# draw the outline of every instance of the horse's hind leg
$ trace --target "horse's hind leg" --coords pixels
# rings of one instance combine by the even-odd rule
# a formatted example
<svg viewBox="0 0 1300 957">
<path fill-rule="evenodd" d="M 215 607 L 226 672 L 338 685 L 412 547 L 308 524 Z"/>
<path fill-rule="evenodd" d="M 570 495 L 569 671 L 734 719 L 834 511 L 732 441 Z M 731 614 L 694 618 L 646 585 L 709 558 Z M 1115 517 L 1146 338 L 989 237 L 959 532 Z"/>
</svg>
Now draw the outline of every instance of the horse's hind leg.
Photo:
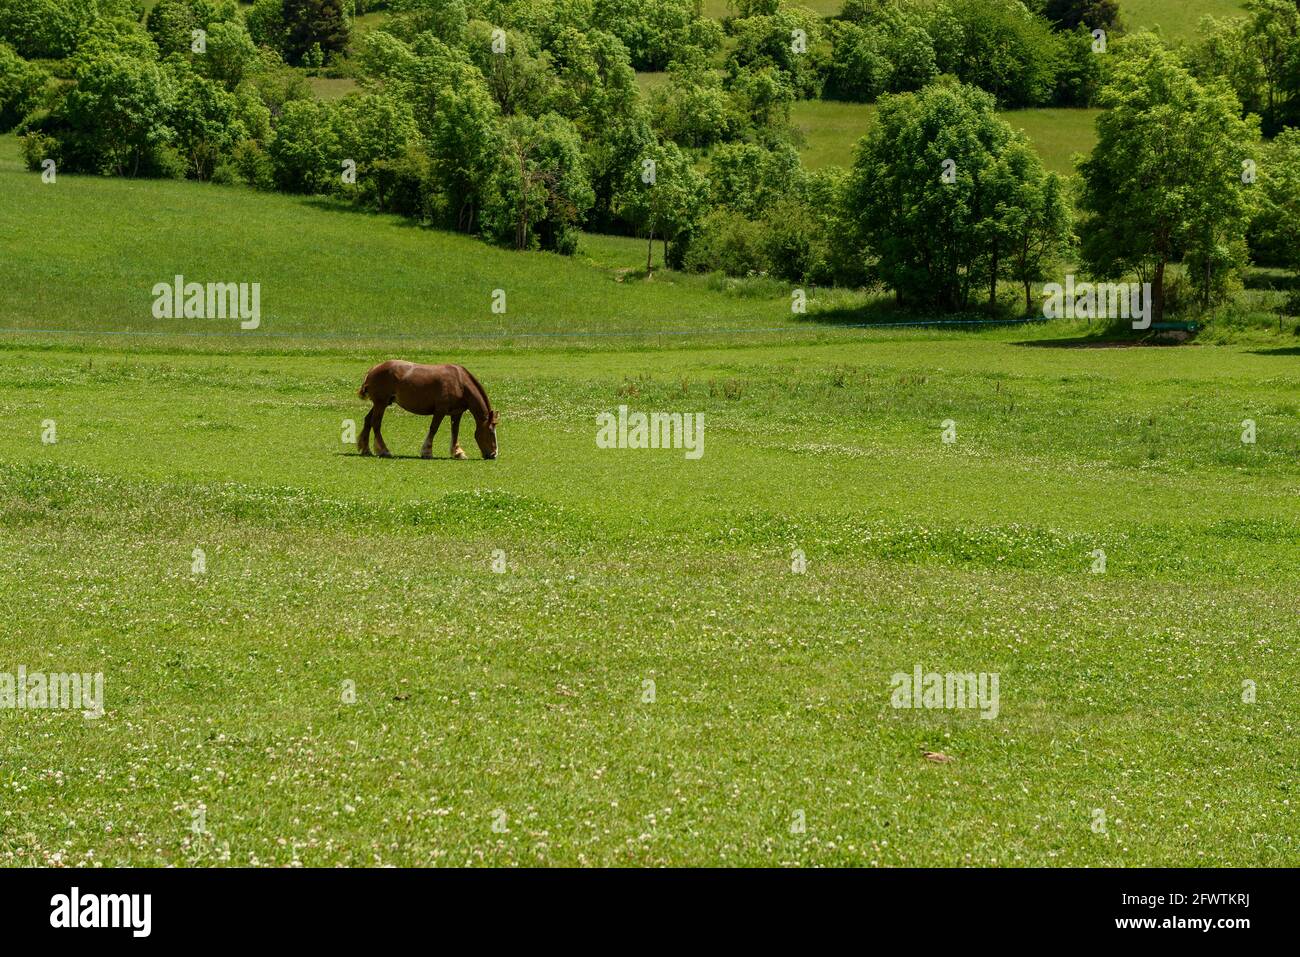
<svg viewBox="0 0 1300 957">
<path fill-rule="evenodd" d="M 371 453 L 369 445 L 369 438 L 372 426 L 372 418 L 374 411 L 373 406 L 371 411 L 367 412 L 361 432 L 358 437 L 356 442 L 359 453 L 363 456 L 369 456 Z"/>
<path fill-rule="evenodd" d="M 463 412 L 452 413 L 451 457 L 454 459 L 467 459 L 466 453 L 461 448 L 458 440 L 459 428 L 460 423 Z"/>
<path fill-rule="evenodd" d="M 381 433 L 381 426 L 384 413 L 385 407 L 377 404 L 372 408 L 371 419 L 375 441 L 375 447 L 376 454 L 380 457 L 391 457 L 391 453 L 387 447 Z"/>
<path fill-rule="evenodd" d="M 435 413 L 432 417 L 431 425 L 421 451 L 421 457 L 427 459 L 432 457 L 432 443 L 437 431 L 444 416 L 442 413 Z"/>
</svg>

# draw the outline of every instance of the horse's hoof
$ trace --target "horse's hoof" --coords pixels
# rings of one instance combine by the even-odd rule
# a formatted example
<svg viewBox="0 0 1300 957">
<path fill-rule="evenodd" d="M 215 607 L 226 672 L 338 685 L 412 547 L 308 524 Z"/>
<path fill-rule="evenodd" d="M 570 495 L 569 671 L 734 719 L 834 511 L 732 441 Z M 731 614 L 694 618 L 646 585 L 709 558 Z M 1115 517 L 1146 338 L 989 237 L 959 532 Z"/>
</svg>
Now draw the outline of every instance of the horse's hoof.
<svg viewBox="0 0 1300 957">
<path fill-rule="evenodd" d="M 377 453 L 378 457 L 385 458 L 392 458 L 392 453 L 386 449 Z"/>
<path fill-rule="evenodd" d="M 467 459 L 466 453 L 462 449 L 458 448 L 453 451 L 452 456 L 454 459 L 461 460 Z"/>
<path fill-rule="evenodd" d="M 369 457 L 371 454 L 369 448 L 360 447 L 362 448 L 358 448 L 358 453 L 360 456 Z"/>
<path fill-rule="evenodd" d="M 432 458 L 432 450 L 425 449 L 420 452 L 420 457 L 427 460 Z"/>
</svg>

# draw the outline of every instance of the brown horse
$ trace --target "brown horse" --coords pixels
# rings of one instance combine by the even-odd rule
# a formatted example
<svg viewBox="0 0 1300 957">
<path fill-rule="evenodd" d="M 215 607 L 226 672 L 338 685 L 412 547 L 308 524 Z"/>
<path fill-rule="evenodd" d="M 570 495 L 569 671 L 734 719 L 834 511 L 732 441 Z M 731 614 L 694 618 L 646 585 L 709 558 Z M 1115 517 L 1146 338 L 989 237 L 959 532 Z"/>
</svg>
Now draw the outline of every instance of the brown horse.
<svg viewBox="0 0 1300 957">
<path fill-rule="evenodd" d="M 476 421 L 475 439 L 485 459 L 496 459 L 498 450 L 496 432 L 498 413 L 493 411 L 485 390 L 472 374 L 460 365 L 423 365 L 401 360 L 389 360 L 376 365 L 367 374 L 357 395 L 372 400 L 372 409 L 367 413 L 357 445 L 361 455 L 370 455 L 369 436 L 373 428 L 376 454 L 381 457 L 392 456 L 381 435 L 381 424 L 385 409 L 394 403 L 415 414 L 434 417 L 420 454 L 425 458 L 432 457 L 432 442 L 444 416 L 452 416 L 451 456 L 456 459 L 467 458 L 458 441 L 461 416 L 468 410 Z"/>
</svg>

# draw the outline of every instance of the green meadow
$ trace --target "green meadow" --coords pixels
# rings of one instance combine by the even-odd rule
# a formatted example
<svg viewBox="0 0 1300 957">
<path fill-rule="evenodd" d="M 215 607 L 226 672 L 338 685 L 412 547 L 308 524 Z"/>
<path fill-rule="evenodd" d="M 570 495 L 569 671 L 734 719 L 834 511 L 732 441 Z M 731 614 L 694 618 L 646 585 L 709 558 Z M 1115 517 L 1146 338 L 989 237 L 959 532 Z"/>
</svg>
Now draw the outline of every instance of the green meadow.
<svg viewBox="0 0 1300 957">
<path fill-rule="evenodd" d="M 971 331 L 853 328 L 857 299 L 814 292 L 808 315 L 791 316 L 788 288 L 658 272 L 647 280 L 639 241 L 589 236 L 573 259 L 509 251 L 320 201 L 197 184 L 61 176 L 51 185 L 20 169 L 12 136 L 0 139 L 0 650 L 0 671 L 103 673 L 106 713 L 0 709 L 0 864 L 177 865 L 1295 865 L 1300 859 L 1294 820 L 1300 572 L 1300 347 L 1288 328 L 1170 348 L 1124 347 L 1068 322 Z M 431 462 L 416 458 L 428 421 L 392 409 L 383 430 L 396 459 L 361 458 L 345 439 L 367 410 L 355 392 L 369 366 L 388 357 L 465 363 L 482 380 L 501 415 L 499 460 L 449 461 L 445 423 Z M 179 273 L 194 281 L 260 281 L 262 326 L 242 333 L 234 321 L 154 319 L 151 288 Z M 597 448 L 596 416 L 619 409 L 703 414 L 705 452 Z M 893 708 L 893 675 L 922 671 L 998 674 L 997 711 Z M 492 290 L 506 290 L 507 312 L 491 312 Z"/>
<path fill-rule="evenodd" d="M 855 146 L 874 121 L 877 105 L 826 100 L 806 100 L 795 103 L 791 111 L 791 122 L 802 140 L 801 159 L 806 167 L 816 169 L 833 165 L 847 168 L 853 165 Z M 999 115 L 1012 126 L 1024 132 L 1048 169 L 1064 175 L 1074 174 L 1074 157 L 1090 153 L 1096 142 L 1095 122 L 1100 109 L 1038 108 L 1003 111 Z"/>
</svg>

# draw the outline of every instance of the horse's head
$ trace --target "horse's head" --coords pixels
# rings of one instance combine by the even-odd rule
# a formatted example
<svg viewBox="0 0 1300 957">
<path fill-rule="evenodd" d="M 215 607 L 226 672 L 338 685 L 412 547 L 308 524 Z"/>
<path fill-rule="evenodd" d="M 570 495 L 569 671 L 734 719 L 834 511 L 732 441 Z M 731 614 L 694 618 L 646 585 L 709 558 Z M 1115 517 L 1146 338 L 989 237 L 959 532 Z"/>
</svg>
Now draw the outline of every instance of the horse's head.
<svg viewBox="0 0 1300 957">
<path fill-rule="evenodd" d="M 498 449 L 496 431 L 499 415 L 496 411 L 491 411 L 483 420 L 477 423 L 475 434 L 475 439 L 484 458 L 491 460 L 497 457 Z"/>
</svg>

